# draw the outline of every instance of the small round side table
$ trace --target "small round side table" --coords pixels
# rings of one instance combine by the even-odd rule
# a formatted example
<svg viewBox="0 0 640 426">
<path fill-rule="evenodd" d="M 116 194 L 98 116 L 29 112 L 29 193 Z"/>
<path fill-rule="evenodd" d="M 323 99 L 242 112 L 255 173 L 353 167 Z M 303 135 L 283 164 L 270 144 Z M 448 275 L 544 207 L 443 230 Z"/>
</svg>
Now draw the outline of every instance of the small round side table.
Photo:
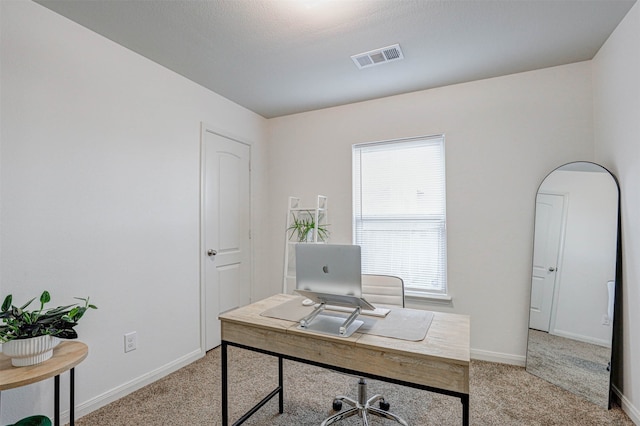
<svg viewBox="0 0 640 426">
<path fill-rule="evenodd" d="M 88 345 L 78 341 L 63 341 L 54 348 L 52 358 L 37 365 L 22 367 L 13 367 L 10 358 L 0 352 L 0 391 L 16 388 L 38 382 L 49 378 L 54 377 L 54 426 L 60 426 L 60 374 L 66 371 L 70 371 L 70 426 L 74 426 L 74 417 L 75 367 L 88 356 Z"/>
</svg>

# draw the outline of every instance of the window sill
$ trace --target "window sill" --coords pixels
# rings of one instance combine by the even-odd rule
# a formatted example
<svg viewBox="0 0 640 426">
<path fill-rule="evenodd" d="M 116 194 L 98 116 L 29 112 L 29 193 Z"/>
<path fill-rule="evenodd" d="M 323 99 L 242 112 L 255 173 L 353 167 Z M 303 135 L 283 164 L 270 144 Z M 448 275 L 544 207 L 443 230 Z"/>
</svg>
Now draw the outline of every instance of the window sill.
<svg viewBox="0 0 640 426">
<path fill-rule="evenodd" d="M 447 294 L 443 294 L 427 293 L 423 292 L 406 290 L 405 293 L 405 298 L 419 302 L 435 304 L 451 305 L 453 300 L 451 296 Z"/>
</svg>

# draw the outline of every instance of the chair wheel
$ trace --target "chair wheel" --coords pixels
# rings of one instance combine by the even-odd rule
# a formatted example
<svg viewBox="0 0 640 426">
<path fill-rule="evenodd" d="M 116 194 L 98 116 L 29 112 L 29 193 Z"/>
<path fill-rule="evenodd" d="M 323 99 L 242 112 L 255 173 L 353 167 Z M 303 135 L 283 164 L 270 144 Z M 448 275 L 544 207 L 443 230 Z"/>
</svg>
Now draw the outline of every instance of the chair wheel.
<svg viewBox="0 0 640 426">
<path fill-rule="evenodd" d="M 380 409 L 385 411 L 389 411 L 390 407 L 390 404 L 387 402 L 383 400 L 380 400 L 379 405 Z"/>
<path fill-rule="evenodd" d="M 334 411 L 340 411 L 342 408 L 342 401 L 338 400 L 339 399 L 334 399 L 333 402 L 332 406 Z"/>
</svg>

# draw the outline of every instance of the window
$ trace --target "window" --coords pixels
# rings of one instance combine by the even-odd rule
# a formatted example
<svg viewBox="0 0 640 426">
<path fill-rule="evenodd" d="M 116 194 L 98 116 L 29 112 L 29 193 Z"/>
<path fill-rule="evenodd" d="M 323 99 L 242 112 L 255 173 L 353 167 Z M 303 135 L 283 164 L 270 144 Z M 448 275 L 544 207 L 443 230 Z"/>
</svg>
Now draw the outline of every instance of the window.
<svg viewBox="0 0 640 426">
<path fill-rule="evenodd" d="M 446 214 L 444 148 L 444 135 L 374 143 L 353 145 L 353 187 L 354 243 L 362 247 L 362 273 L 396 275 L 403 279 L 406 293 L 421 294 L 446 295 Z"/>
</svg>

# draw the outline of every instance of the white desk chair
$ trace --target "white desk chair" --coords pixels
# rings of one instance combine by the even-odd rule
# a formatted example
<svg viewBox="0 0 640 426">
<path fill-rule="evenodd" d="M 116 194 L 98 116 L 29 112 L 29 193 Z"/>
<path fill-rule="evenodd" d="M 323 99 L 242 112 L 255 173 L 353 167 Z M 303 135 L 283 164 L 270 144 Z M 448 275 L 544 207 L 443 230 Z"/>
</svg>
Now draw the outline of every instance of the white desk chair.
<svg viewBox="0 0 640 426">
<path fill-rule="evenodd" d="M 333 402 L 333 408 L 337 413 L 329 417 L 322 422 L 321 426 L 326 426 L 357 414 L 363 421 L 363 425 L 368 425 L 367 413 L 392 420 L 403 425 L 408 426 L 403 419 L 392 413 L 388 412 L 390 405 L 382 395 L 377 394 L 367 400 L 367 384 L 364 378 L 360 378 L 358 384 L 358 401 L 343 395 L 336 396 Z M 404 285 L 402 279 L 394 276 L 376 275 L 362 275 L 362 293 L 364 298 L 376 307 L 404 307 Z M 343 402 L 347 403 L 351 408 L 341 412 Z M 374 402 L 379 402 L 379 409 L 373 406 Z"/>
</svg>

